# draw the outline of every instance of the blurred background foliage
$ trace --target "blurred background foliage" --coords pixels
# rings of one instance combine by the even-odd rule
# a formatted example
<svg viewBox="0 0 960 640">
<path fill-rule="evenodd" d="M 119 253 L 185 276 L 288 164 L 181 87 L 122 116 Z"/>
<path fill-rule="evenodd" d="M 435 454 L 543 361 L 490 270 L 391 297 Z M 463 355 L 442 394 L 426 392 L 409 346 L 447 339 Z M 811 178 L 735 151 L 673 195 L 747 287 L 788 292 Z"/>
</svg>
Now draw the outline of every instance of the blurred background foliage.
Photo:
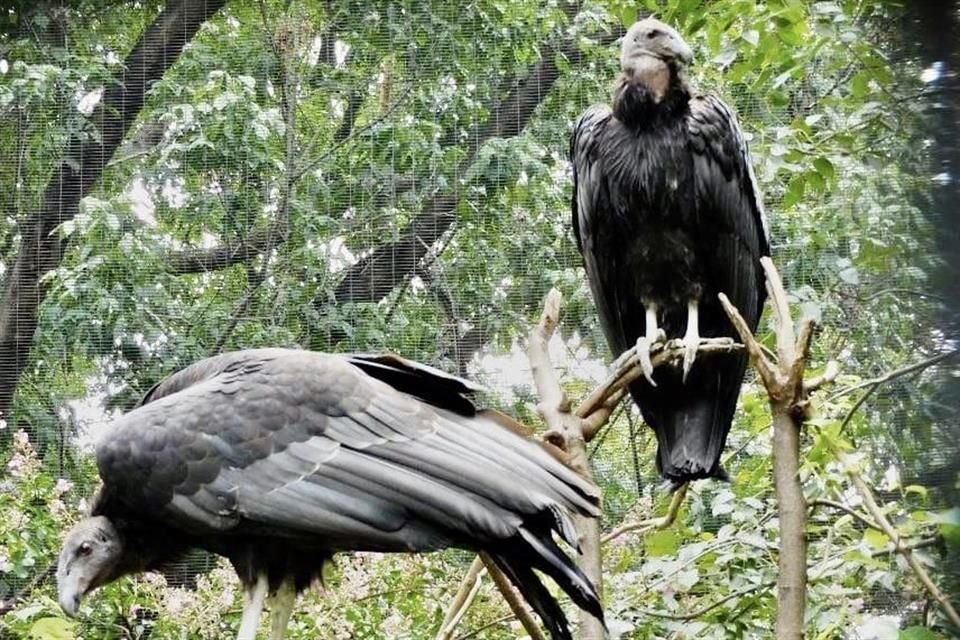
<svg viewBox="0 0 960 640">
<path fill-rule="evenodd" d="M 240 610 L 235 578 L 222 564 L 198 554 L 164 574 L 119 582 L 89 601 L 79 622 L 62 619 L 46 574 L 66 526 L 80 514 L 97 481 L 89 443 L 113 413 L 130 408 L 156 380 L 194 360 L 225 350 L 275 344 L 335 351 L 391 351 L 478 379 L 492 390 L 487 400 L 537 425 L 535 397 L 521 345 L 547 290 L 557 286 L 565 295 L 561 331 L 550 347 L 572 398 L 581 398 L 602 379 L 608 359 L 570 231 L 568 141 L 573 120 L 591 103 L 608 99 L 617 68 L 617 37 L 631 22 L 652 12 L 684 33 L 697 55 L 690 80 L 734 105 L 747 134 L 772 225 L 774 257 L 797 307 L 821 320 L 812 357 L 814 371 L 835 358 L 843 375 L 816 398 L 816 415 L 805 434 L 803 478 L 811 505 L 809 638 L 943 639 L 953 633 L 892 551 L 893 542 L 846 511 L 859 509 L 836 455 L 852 451 L 893 519 L 948 593 L 956 590 L 960 518 L 956 481 L 960 466 L 952 401 L 960 371 L 950 360 L 870 388 L 863 382 L 954 348 L 938 286 L 953 279 L 937 253 L 931 191 L 944 182 L 931 132 L 942 77 L 915 42 L 922 36 L 906 8 L 890 2 L 753 0 L 389 2 L 234 0 L 204 24 L 169 71 L 147 91 L 144 108 L 74 216 L 53 226 L 66 251 L 40 278 L 40 303 L 28 358 L 19 362 L 0 420 L 0 621 L 0 636 L 15 638 L 219 638 L 235 633 Z M 606 601 L 612 635 L 624 638 L 764 638 L 773 626 L 777 528 L 769 462 L 770 420 L 762 388 L 748 380 L 726 456 L 733 483 L 696 483 L 674 528 L 641 537 L 623 534 L 605 547 Z M 164 5 L 154 0 L 40 0 L 0 10 L 0 282 L 8 297 L 28 228 L 70 140 L 97 143 L 96 105 L 121 72 L 123 60 Z M 291 638 L 433 638 L 470 556 L 454 552 L 420 557 L 345 556 L 326 588 L 306 595 L 291 627 Z M 625 406 L 593 444 L 592 461 L 605 493 L 605 530 L 664 511 L 668 499 L 653 470 L 654 438 L 633 409 Z M 515 638 L 523 633 L 488 583 L 456 637 Z M 0 367 L 15 366 L 1 349 Z"/>
</svg>

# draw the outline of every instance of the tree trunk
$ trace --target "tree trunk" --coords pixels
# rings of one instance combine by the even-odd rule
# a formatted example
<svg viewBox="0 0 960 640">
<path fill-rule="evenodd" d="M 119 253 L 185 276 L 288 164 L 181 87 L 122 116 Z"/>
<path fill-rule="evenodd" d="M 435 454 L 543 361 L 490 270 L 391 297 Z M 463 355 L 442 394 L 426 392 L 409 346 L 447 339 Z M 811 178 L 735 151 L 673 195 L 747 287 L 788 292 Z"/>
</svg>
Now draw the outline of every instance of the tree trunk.
<svg viewBox="0 0 960 640">
<path fill-rule="evenodd" d="M 0 416 L 8 416 L 19 379 L 27 364 L 34 334 L 37 328 L 39 308 L 46 293 L 39 280 L 44 274 L 60 266 L 67 244 L 56 232 L 57 227 L 75 216 L 81 199 L 89 193 L 140 112 L 149 89 L 175 62 L 186 43 L 194 36 L 201 24 L 222 7 L 226 0 L 172 0 L 147 29 L 125 60 L 124 69 L 112 84 L 106 88 L 102 102 L 90 120 L 99 131 L 99 140 L 72 138 L 46 188 L 40 206 L 28 216 L 23 225 L 19 251 L 10 271 L 0 302 Z"/>
</svg>

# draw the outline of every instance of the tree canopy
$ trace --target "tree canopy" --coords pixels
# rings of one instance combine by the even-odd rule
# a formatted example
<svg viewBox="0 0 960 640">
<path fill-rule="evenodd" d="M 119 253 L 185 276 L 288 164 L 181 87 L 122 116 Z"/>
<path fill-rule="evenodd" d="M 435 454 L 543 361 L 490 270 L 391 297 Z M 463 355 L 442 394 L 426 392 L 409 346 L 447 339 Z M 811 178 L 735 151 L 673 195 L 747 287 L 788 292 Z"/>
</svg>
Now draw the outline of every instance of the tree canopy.
<svg viewBox="0 0 960 640">
<path fill-rule="evenodd" d="M 98 637 L 212 638 L 229 635 L 239 622 L 237 585 L 225 567 L 198 555 L 163 575 L 112 584 L 77 623 L 62 618 L 42 574 L 97 481 L 88 443 L 110 416 L 131 407 L 158 379 L 199 358 L 240 347 L 293 346 L 329 351 L 390 351 L 477 379 L 491 390 L 488 401 L 535 425 L 541 423 L 522 343 L 552 286 L 565 294 L 562 321 L 551 347 L 569 396 L 580 399 L 604 377 L 607 353 L 570 229 L 568 144 L 571 125 L 589 104 L 609 100 L 623 28 L 650 11 L 677 28 L 696 51 L 691 81 L 734 106 L 749 141 L 772 227 L 773 256 L 795 306 L 819 321 L 811 362 L 816 373 L 836 359 L 842 375 L 820 393 L 803 437 L 801 478 L 810 507 L 808 637 L 940 638 L 951 629 L 914 576 L 899 566 L 893 540 L 865 514 L 846 473 L 855 464 L 914 553 L 936 567 L 942 589 L 955 588 L 960 519 L 955 482 L 960 467 L 955 426 L 956 363 L 943 356 L 955 346 L 940 287 L 957 285 L 936 249 L 937 210 L 949 207 L 943 148 L 931 131 L 960 122 L 939 103 L 949 53 L 929 46 L 931 26 L 959 20 L 955 11 L 921 19 L 894 3 L 713 0 L 558 2 L 390 2 L 42 0 L 0 11 L 0 463 L 0 636 L 48 638 Z M 766 637 L 774 614 L 777 536 L 770 462 L 770 418 L 762 385 L 746 383 L 725 459 L 732 483 L 697 482 L 671 529 L 615 536 L 604 546 L 605 598 L 612 633 L 623 638 Z M 452 552 L 428 557 L 345 557 L 325 593 L 312 594 L 295 618 L 291 638 L 434 637 L 470 557 Z M 664 511 L 669 501 L 653 470 L 654 438 L 633 410 L 624 405 L 591 445 L 591 462 L 605 494 L 604 533 Z M 457 631 L 463 637 L 514 638 L 518 632 L 492 585 L 486 584 Z M 766 321 L 760 339 L 773 347 Z"/>
</svg>

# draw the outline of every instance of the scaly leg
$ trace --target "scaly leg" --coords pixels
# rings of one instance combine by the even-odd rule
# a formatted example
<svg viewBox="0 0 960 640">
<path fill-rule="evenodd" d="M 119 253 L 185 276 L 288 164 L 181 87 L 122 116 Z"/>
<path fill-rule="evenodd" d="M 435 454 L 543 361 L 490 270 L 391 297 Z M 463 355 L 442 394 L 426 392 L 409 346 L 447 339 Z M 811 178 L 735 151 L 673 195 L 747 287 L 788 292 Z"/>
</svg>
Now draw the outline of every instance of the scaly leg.
<svg viewBox="0 0 960 640">
<path fill-rule="evenodd" d="M 635 349 L 644 376 L 651 386 L 657 386 L 652 377 L 653 372 L 653 368 L 650 354 L 652 345 L 659 339 L 659 333 L 657 323 L 657 306 L 652 303 L 645 306 L 645 335 L 638 338 Z"/>
<path fill-rule="evenodd" d="M 282 640 L 293 610 L 296 598 L 296 593 L 292 579 L 286 578 L 282 582 L 277 591 L 271 598 L 271 609 L 270 640 Z"/>
<path fill-rule="evenodd" d="M 268 589 L 268 585 L 266 573 L 262 572 L 258 574 L 256 583 L 246 589 L 245 596 L 245 605 L 237 640 L 255 640 L 256 634 Z"/>
<path fill-rule="evenodd" d="M 683 356 L 683 381 L 684 383 L 694 363 L 700 342 L 698 323 L 698 306 L 696 300 L 691 300 L 688 304 L 688 310 L 687 329 L 682 341 L 685 348 Z"/>
</svg>

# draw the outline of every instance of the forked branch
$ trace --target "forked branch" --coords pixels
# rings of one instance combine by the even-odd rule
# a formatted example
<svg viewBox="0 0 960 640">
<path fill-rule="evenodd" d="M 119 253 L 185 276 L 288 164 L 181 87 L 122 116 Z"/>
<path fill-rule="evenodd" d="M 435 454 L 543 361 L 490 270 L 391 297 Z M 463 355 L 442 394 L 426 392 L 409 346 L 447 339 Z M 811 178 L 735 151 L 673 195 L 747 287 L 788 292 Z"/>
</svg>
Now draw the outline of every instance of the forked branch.
<svg viewBox="0 0 960 640">
<path fill-rule="evenodd" d="M 575 410 L 571 411 L 571 402 L 562 389 L 559 378 L 549 356 L 548 345 L 558 324 L 562 295 L 554 288 L 547 295 L 539 323 L 530 331 L 527 350 L 539 398 L 538 409 L 547 426 L 544 438 L 567 452 L 573 467 L 588 478 L 592 477 L 586 446 L 607 422 L 616 406 L 625 398 L 628 385 L 643 375 L 636 352 L 633 348 L 619 356 L 611 365 L 612 374 L 593 391 Z M 672 526 L 688 491 L 685 484 L 674 495 L 667 513 L 663 516 L 626 525 L 601 539 L 599 520 L 591 518 L 575 518 L 580 537 L 581 555 L 580 567 L 601 593 L 601 545 L 629 531 L 643 533 Z M 446 640 L 452 636 L 456 623 L 470 604 L 470 592 L 482 562 L 477 558 L 468 570 L 448 611 L 436 640 Z M 651 361 L 655 369 L 682 359 L 686 347 L 678 340 L 654 343 L 651 347 Z M 737 352 L 745 348 L 731 339 L 702 339 L 697 355 Z M 585 612 L 581 612 L 581 637 L 587 640 L 605 638 L 605 632 L 601 623 Z M 487 568 L 496 582 L 498 568 Z M 523 614 L 529 615 L 522 603 L 516 602 Z"/>
<path fill-rule="evenodd" d="M 755 338 L 747 323 L 722 293 L 719 297 L 726 313 L 737 330 L 767 391 L 772 412 L 774 433 L 773 450 L 774 479 L 780 527 L 778 592 L 778 606 L 774 637 L 787 640 L 801 640 L 803 636 L 807 585 L 806 542 L 807 508 L 799 476 L 800 458 L 800 432 L 807 413 L 809 392 L 836 376 L 839 367 L 831 364 L 822 376 L 806 382 L 803 378 L 814 328 L 814 321 L 808 318 L 801 321 L 799 331 L 795 331 L 783 283 L 771 259 L 765 256 L 761 260 L 766 276 L 766 286 L 773 306 L 777 349 L 776 358 L 771 359 Z"/>
</svg>

